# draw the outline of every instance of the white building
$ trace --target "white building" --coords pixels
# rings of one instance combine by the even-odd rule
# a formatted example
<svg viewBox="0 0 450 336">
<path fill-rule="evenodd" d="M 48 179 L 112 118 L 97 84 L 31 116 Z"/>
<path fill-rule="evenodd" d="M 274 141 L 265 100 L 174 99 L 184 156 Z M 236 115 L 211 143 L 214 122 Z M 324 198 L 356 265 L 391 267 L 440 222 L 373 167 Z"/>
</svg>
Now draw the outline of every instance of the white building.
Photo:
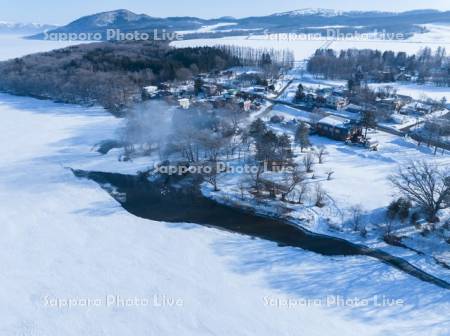
<svg viewBox="0 0 450 336">
<path fill-rule="evenodd" d="M 158 91 L 158 87 L 156 86 L 147 86 L 145 87 L 144 88 L 144 89 L 147 93 L 151 95 L 154 94 Z"/>
<path fill-rule="evenodd" d="M 328 95 L 326 98 L 327 104 L 338 110 L 344 109 L 348 104 L 348 99 L 340 96 L 332 95 Z"/>
<path fill-rule="evenodd" d="M 180 107 L 184 109 L 189 109 L 190 105 L 190 100 L 187 98 L 183 98 L 178 100 Z"/>
</svg>

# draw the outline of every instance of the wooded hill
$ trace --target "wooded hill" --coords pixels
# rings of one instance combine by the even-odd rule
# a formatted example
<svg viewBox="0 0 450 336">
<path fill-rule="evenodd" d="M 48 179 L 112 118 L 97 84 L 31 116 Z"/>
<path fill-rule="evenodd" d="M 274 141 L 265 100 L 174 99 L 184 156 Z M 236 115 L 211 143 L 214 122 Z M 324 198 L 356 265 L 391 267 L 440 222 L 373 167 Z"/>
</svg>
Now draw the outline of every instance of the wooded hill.
<svg viewBox="0 0 450 336">
<path fill-rule="evenodd" d="M 43 53 L 34 54 L 0 63 L 0 91 L 69 103 L 88 104 L 99 104 L 116 113 L 134 101 L 140 99 L 142 87 L 149 85 L 157 85 L 163 81 L 180 80 L 188 79 L 199 73 L 220 70 L 241 64 L 241 60 L 224 49 L 207 47 L 176 49 L 170 47 L 166 44 L 146 41 L 147 42 L 106 42 L 78 45 Z"/>
</svg>

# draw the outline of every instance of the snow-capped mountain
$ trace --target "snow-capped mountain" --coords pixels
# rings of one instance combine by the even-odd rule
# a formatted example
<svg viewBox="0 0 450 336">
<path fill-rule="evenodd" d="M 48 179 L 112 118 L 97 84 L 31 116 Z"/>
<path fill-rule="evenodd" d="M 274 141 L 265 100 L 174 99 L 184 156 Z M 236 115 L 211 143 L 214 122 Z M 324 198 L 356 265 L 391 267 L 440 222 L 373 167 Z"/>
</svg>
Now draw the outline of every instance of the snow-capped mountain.
<svg viewBox="0 0 450 336">
<path fill-rule="evenodd" d="M 101 33 L 104 37 L 107 29 L 118 29 L 124 32 L 150 32 L 154 29 L 183 32 L 191 38 L 200 37 L 217 37 L 248 34 L 249 30 L 254 34 L 262 33 L 267 30 L 271 32 L 286 33 L 320 32 L 328 26 L 342 27 L 350 32 L 357 30 L 361 33 L 385 30 L 391 33 L 402 33 L 406 35 L 411 35 L 420 31 L 420 25 L 435 23 L 450 23 L 450 11 L 445 12 L 434 10 L 418 10 L 398 13 L 392 12 L 366 11 L 350 11 L 344 12 L 331 9 L 321 9 L 307 8 L 265 16 L 241 18 L 237 19 L 231 17 L 212 19 L 205 19 L 193 17 L 172 17 L 162 18 L 154 17 L 144 14 L 137 14 L 125 9 L 105 12 L 83 17 L 64 26 L 50 31 L 50 33 Z M 38 34 L 31 37 L 37 39 L 43 38 L 44 34 Z M 225 23 L 230 26 L 225 30 L 219 28 Z M 205 30 L 201 27 L 214 27 Z"/>
<path fill-rule="evenodd" d="M 144 14 L 136 14 L 128 10 L 124 9 L 120 9 L 115 11 L 105 12 L 97 14 L 84 18 L 83 23 L 89 23 L 93 26 L 100 27 L 106 27 L 112 25 L 118 25 L 126 23 L 131 24 L 138 21 L 143 20 L 151 19 L 150 17 Z"/>
<path fill-rule="evenodd" d="M 104 26 L 115 23 L 121 21 L 131 22 L 136 21 L 144 17 L 146 17 L 146 15 L 139 15 L 127 10 L 122 9 L 124 10 L 120 10 L 111 12 L 106 12 L 99 15 L 95 16 L 95 23 L 100 26 Z"/>
<path fill-rule="evenodd" d="M 339 11 L 331 9 L 311 8 L 304 8 L 306 9 L 301 9 L 297 10 L 273 14 L 272 16 L 312 16 L 312 15 L 328 17 L 338 16 L 342 14 L 342 11 Z"/>
<path fill-rule="evenodd" d="M 191 30 L 198 29 L 207 24 L 215 24 L 220 23 L 220 20 L 205 20 L 197 18 L 188 17 L 158 18 L 143 14 L 137 14 L 125 9 L 119 9 L 119 10 L 104 12 L 83 17 L 76 20 L 65 26 L 50 31 L 50 33 L 103 33 L 108 29 L 119 29 L 122 31 L 151 31 L 154 29 L 167 29 L 180 31 L 185 30 Z M 39 34 L 31 37 L 39 39 L 43 38 L 43 34 Z"/>
<path fill-rule="evenodd" d="M 34 34 L 42 32 L 48 30 L 57 28 L 57 26 L 53 25 L 34 23 L 18 23 L 14 22 L 0 21 L 0 34 Z"/>
</svg>

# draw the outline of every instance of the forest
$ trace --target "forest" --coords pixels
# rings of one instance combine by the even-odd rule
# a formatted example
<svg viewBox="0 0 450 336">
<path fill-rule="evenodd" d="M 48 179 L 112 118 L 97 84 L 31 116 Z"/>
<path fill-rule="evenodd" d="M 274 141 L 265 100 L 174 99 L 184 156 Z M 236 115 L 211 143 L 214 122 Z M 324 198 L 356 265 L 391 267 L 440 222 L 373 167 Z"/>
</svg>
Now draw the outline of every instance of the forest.
<svg viewBox="0 0 450 336">
<path fill-rule="evenodd" d="M 259 53 L 241 48 L 220 47 L 216 48 L 204 47 L 175 49 L 164 43 L 148 41 L 144 42 L 106 42 L 78 45 L 43 53 L 34 54 L 0 63 L 0 91 L 18 95 L 23 95 L 69 103 L 85 104 L 89 105 L 98 104 L 115 113 L 120 114 L 127 107 L 140 100 L 142 87 L 149 85 L 158 85 L 164 81 L 187 80 L 200 73 L 219 71 L 233 66 L 246 65 L 260 65 L 272 68 L 283 55 L 279 55 L 274 52 Z"/>
<path fill-rule="evenodd" d="M 332 49 L 327 50 L 321 49 L 317 50 L 312 58 L 308 61 L 308 71 L 317 76 L 321 76 L 332 79 L 361 80 L 380 82 L 409 81 L 414 81 L 420 83 L 430 82 L 438 86 L 450 86 L 450 57 L 446 55 L 446 50 L 440 47 L 434 52 L 429 48 L 425 48 L 415 55 L 409 55 L 405 52 L 382 51 L 366 49 L 362 50 L 353 49 L 343 50 L 338 53 Z"/>
</svg>

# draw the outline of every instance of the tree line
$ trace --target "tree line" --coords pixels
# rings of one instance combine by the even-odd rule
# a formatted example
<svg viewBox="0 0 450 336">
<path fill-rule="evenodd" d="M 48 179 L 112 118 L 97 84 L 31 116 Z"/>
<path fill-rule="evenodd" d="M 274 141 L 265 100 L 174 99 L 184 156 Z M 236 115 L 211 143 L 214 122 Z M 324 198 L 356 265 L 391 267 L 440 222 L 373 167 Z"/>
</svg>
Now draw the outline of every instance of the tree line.
<svg viewBox="0 0 450 336">
<path fill-rule="evenodd" d="M 241 65 L 244 66 L 253 66 L 260 67 L 268 72 L 276 73 L 282 69 L 288 69 L 293 67 L 295 59 L 292 51 L 287 49 L 276 50 L 276 49 L 253 48 L 231 45 L 218 46 L 220 49 L 238 58 Z"/>
<path fill-rule="evenodd" d="M 446 53 L 444 48 L 440 47 L 434 52 L 429 48 L 424 48 L 415 55 L 409 55 L 405 52 L 384 51 L 366 49 L 362 50 L 353 49 L 343 50 L 339 52 L 329 49 L 318 49 L 309 61 L 307 67 L 308 71 L 315 75 L 331 79 L 342 79 L 362 81 L 392 82 L 398 80 L 412 80 L 420 83 L 431 82 L 439 86 L 450 86 L 450 58 Z"/>
</svg>

